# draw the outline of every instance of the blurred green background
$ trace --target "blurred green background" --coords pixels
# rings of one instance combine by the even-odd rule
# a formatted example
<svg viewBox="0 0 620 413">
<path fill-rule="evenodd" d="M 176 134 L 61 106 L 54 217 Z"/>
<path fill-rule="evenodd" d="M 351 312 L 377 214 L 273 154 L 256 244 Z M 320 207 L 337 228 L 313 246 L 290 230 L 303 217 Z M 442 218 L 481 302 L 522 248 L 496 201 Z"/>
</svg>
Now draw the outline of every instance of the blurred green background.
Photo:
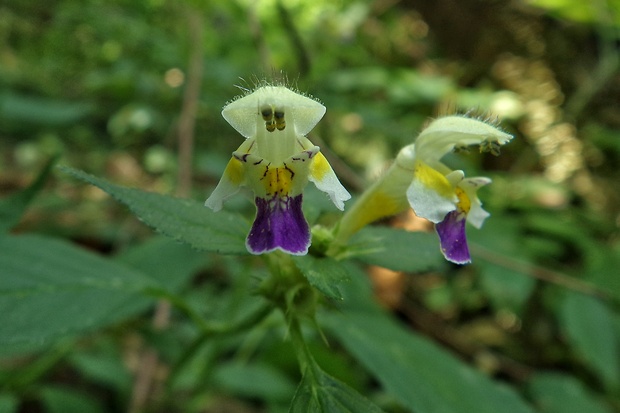
<svg viewBox="0 0 620 413">
<path fill-rule="evenodd" d="M 357 194 L 382 172 L 402 146 L 410 143 L 430 117 L 472 111 L 475 116 L 499 118 L 502 128 L 516 137 L 497 157 L 474 153 L 448 156 L 447 162 L 471 175 L 489 175 L 495 183 L 479 193 L 491 216 L 481 231 L 470 228 L 474 265 L 447 268 L 446 273 L 400 274 L 371 269 L 379 300 L 403 322 L 442 345 L 476 368 L 521 390 L 540 412 L 620 412 L 620 71 L 620 2 L 567 0 L 379 0 L 259 0 L 182 1 L 162 0 L 5 0 L 0 3 L 0 197 L 27 187 L 51 158 L 122 185 L 203 200 L 215 186 L 228 159 L 243 139 L 220 117 L 221 108 L 234 97 L 264 79 L 282 80 L 324 102 L 328 112 L 310 138 L 323 148 L 344 185 Z M 152 339 L 149 309 L 142 307 L 128 320 L 75 342 L 5 350 L 0 361 L 5 387 L 21 398 L 0 396 L 0 410 L 25 412 L 124 411 L 131 396 L 135 353 Z M 98 189 L 79 184 L 61 174 L 54 174 L 14 231 L 58 236 L 116 258 L 152 237 L 152 232 Z M 152 405 L 152 411 L 286 411 L 261 400 L 290 395 L 294 380 L 265 390 L 253 388 L 247 372 L 234 365 L 220 370 L 215 380 L 218 396 L 198 385 L 200 374 L 188 375 L 180 387 L 192 396 Z M 179 282 L 198 303 L 203 289 L 213 295 L 233 285 L 241 291 L 247 285 L 229 277 L 257 264 L 212 256 L 199 274 L 191 264 Z M 347 357 L 316 351 L 361 391 L 376 386 Z M 268 345 L 258 375 L 296 369 L 277 357 L 281 337 Z M 188 327 L 180 324 L 153 345 L 179 353 Z M 252 214 L 253 206 L 241 197 L 232 199 L 228 208 Z M 29 372 L 21 382 L 8 379 L 21 371 Z"/>
</svg>

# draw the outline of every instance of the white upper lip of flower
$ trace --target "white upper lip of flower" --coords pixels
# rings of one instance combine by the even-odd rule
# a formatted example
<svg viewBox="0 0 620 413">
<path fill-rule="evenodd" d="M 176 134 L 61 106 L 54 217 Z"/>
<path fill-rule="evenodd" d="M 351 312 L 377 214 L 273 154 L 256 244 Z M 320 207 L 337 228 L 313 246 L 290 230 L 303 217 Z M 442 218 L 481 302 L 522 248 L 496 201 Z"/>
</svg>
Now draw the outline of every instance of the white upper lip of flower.
<svg viewBox="0 0 620 413">
<path fill-rule="evenodd" d="M 491 144 L 504 145 L 512 139 L 512 135 L 504 132 L 494 126 L 479 120 L 461 116 L 455 115 L 437 119 L 422 131 L 414 143 L 403 148 L 396 159 L 400 166 L 409 169 L 413 169 L 416 160 L 421 160 L 441 172 L 447 173 L 445 166 L 439 162 L 442 157 L 457 147 L 465 147 L 477 145 Z"/>
<path fill-rule="evenodd" d="M 299 144 L 299 138 L 304 137 L 313 129 L 323 116 L 326 110 L 322 104 L 306 96 L 294 92 L 283 86 L 263 86 L 246 95 L 235 100 L 224 107 L 222 115 L 228 123 L 247 139 L 255 139 L 254 153 L 269 162 L 280 164 L 303 149 Z"/>
<path fill-rule="evenodd" d="M 223 108 L 222 115 L 229 124 L 242 135 L 247 138 L 256 136 L 258 130 L 262 130 L 260 111 L 264 105 L 272 105 L 276 108 L 283 108 L 292 121 L 292 125 L 295 134 L 305 136 L 312 130 L 325 114 L 326 108 L 319 102 L 309 97 L 294 92 L 283 86 L 262 86 L 251 93 L 234 100 Z"/>
</svg>

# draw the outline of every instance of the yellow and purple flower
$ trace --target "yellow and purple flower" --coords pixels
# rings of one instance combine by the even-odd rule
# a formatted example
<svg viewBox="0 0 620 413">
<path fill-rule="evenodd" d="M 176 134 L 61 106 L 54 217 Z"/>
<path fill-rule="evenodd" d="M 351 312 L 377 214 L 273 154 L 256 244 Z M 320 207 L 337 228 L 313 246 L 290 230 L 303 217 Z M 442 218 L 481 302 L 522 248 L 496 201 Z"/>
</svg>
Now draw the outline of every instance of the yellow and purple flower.
<svg viewBox="0 0 620 413">
<path fill-rule="evenodd" d="M 481 151 L 499 154 L 499 148 L 510 140 L 512 136 L 485 122 L 463 116 L 447 116 L 434 121 L 422 131 L 414 143 L 403 148 L 399 153 L 394 163 L 380 180 L 376 182 L 346 214 L 343 218 L 336 238 L 337 242 L 343 243 L 355 232 L 367 224 L 380 218 L 401 212 L 411 207 L 417 215 L 434 223 L 440 240 L 441 251 L 447 260 L 460 264 L 470 263 L 471 259 L 465 233 L 466 220 L 479 229 L 489 214 L 483 208 L 477 196 L 477 189 L 490 183 L 491 179 L 484 177 L 465 178 L 462 170 L 452 170 L 440 161 L 448 152 L 478 146 Z"/>
<path fill-rule="evenodd" d="M 310 230 L 302 211 L 303 189 L 310 180 L 320 190 L 327 193 L 338 209 L 344 210 L 344 202 L 351 196 L 341 184 L 320 149 L 309 141 L 306 136 L 322 118 L 326 108 L 314 99 L 296 93 L 283 86 L 262 86 L 225 106 L 221 114 L 228 123 L 246 138 L 230 160 L 219 183 L 204 205 L 217 212 L 221 209 L 224 201 L 238 192 L 241 187 L 246 187 L 253 191 L 257 211 L 254 222 L 246 241 L 247 250 L 254 254 L 262 254 L 278 249 L 294 255 L 306 255 L 310 242 Z"/>
</svg>

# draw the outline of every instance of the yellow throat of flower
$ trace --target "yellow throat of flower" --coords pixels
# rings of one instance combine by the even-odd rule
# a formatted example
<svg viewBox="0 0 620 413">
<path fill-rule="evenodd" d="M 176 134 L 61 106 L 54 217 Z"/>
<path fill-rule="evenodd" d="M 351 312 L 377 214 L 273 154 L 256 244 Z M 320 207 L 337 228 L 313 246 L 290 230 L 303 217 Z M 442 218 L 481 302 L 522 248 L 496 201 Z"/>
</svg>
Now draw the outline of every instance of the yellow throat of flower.
<svg viewBox="0 0 620 413">
<path fill-rule="evenodd" d="M 267 167 L 261 181 L 265 189 L 265 193 L 269 196 L 277 195 L 281 197 L 288 196 L 292 189 L 292 181 L 296 173 L 285 165 L 278 167 Z"/>
<path fill-rule="evenodd" d="M 464 214 L 468 214 L 471 208 L 471 202 L 468 196 L 464 190 L 456 186 L 455 191 L 456 196 L 457 195 L 458 199 L 457 208 L 460 212 Z"/>
<path fill-rule="evenodd" d="M 414 175 L 425 187 L 431 188 L 444 197 L 449 198 L 453 196 L 453 186 L 444 175 L 439 172 L 425 163 L 418 160 L 415 165 Z"/>
</svg>

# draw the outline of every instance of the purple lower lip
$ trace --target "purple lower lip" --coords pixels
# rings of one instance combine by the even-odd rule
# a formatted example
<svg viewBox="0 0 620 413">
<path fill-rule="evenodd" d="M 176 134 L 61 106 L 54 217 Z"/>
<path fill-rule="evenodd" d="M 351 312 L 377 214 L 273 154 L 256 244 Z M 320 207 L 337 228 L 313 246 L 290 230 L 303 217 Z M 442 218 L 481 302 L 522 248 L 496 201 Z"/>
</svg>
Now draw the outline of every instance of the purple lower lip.
<svg viewBox="0 0 620 413">
<path fill-rule="evenodd" d="M 465 264 L 471 262 L 471 259 L 467 243 L 465 231 L 466 216 L 458 209 L 447 214 L 443 221 L 435 225 L 436 232 L 438 233 L 440 240 L 441 250 L 447 260 L 459 264 Z"/>
<path fill-rule="evenodd" d="M 280 197 L 276 195 L 269 199 L 255 197 L 255 202 L 257 209 L 255 220 L 246 241 L 247 249 L 254 254 L 260 254 L 279 249 L 285 252 L 296 255 L 302 255 L 307 253 L 311 237 L 308 224 L 303 215 L 302 208 L 302 194 L 293 197 L 289 196 Z"/>
</svg>

